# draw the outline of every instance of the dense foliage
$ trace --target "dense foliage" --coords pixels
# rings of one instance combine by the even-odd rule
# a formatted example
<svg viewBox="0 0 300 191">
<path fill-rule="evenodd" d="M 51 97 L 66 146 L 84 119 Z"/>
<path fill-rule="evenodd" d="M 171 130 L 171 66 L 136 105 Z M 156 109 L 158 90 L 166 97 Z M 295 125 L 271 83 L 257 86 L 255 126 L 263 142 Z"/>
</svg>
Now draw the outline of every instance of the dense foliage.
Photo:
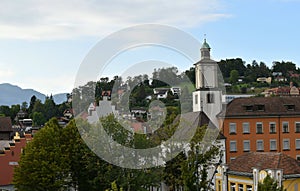
<svg viewBox="0 0 300 191">
<path fill-rule="evenodd" d="M 273 178 L 269 176 L 271 175 L 267 175 L 264 179 L 263 182 L 259 182 L 258 187 L 258 191 L 284 191 L 283 187 L 279 187 L 278 184 L 278 182 Z"/>
<path fill-rule="evenodd" d="M 36 126 L 40 126 L 44 125 L 46 121 L 47 121 L 53 117 L 62 117 L 65 110 L 71 108 L 71 104 L 66 101 L 64 102 L 60 104 L 56 104 L 54 101 L 52 96 L 46 98 L 44 103 L 33 95 L 28 106 L 27 102 L 23 102 L 22 105 L 16 104 L 17 105 L 7 106 L 0 106 L 0 115 L 5 116 L 9 116 L 14 124 L 17 124 L 18 120 L 16 117 L 18 112 L 21 110 L 27 114 L 24 118 L 29 118 L 33 119 L 33 125 Z M 66 99 L 67 100 L 68 96 Z"/>
<path fill-rule="evenodd" d="M 187 186 L 198 177 L 204 180 L 207 175 L 205 167 L 211 160 L 217 156 L 217 148 L 213 147 L 210 151 L 203 154 L 197 153 L 193 146 L 188 155 L 183 152 L 167 163 L 165 167 L 158 167 L 138 170 L 134 169 L 125 169 L 111 164 L 103 160 L 94 154 L 84 143 L 76 127 L 74 119 L 65 127 L 59 127 L 57 119 L 51 119 L 34 137 L 34 139 L 28 144 L 23 152 L 19 165 L 15 170 L 14 179 L 14 184 L 19 191 L 49 191 L 66 190 L 70 188 L 81 191 L 88 190 L 107 190 L 116 189 L 140 191 L 147 190 L 160 186 L 161 182 L 164 180 L 171 190 L 180 187 L 187 191 L 194 190 L 194 186 Z M 117 141 L 122 144 L 136 148 L 147 148 L 156 144 L 157 139 L 141 134 L 128 137 L 129 131 L 124 130 L 116 121 L 112 115 L 102 119 L 104 129 Z M 205 127 L 199 128 L 191 145 L 199 145 L 205 129 Z M 191 163 L 202 166 L 202 171 L 195 177 L 197 167 L 193 167 L 189 165 Z M 86 125 L 86 129 L 99 128 L 92 126 L 83 120 L 78 122 Z M 207 188 L 208 184 L 205 181 L 196 185 L 200 188 Z M 170 134 L 174 130 L 166 129 Z"/>
</svg>

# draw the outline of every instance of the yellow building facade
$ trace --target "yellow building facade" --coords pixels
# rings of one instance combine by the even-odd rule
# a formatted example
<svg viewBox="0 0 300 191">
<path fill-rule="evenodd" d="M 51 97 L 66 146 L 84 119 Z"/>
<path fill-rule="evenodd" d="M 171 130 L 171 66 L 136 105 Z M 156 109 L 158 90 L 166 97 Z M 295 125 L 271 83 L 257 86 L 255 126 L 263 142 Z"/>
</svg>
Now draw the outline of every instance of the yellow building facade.
<svg viewBox="0 0 300 191">
<path fill-rule="evenodd" d="M 258 183 L 263 181 L 266 176 L 269 175 L 277 181 L 279 186 L 281 186 L 288 191 L 296 191 L 300 190 L 300 167 L 298 161 L 284 154 L 280 153 L 271 153 L 262 152 L 258 153 L 249 153 L 242 155 L 238 157 L 227 165 L 222 165 L 218 167 L 218 171 L 215 178 L 215 191 L 257 191 Z"/>
</svg>

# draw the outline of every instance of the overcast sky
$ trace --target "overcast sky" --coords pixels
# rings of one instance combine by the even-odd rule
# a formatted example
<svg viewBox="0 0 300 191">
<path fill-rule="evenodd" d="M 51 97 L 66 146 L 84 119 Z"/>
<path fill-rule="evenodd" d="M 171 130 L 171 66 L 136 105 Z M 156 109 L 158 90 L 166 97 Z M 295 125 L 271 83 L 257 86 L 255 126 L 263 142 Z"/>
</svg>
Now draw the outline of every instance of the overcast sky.
<svg viewBox="0 0 300 191">
<path fill-rule="evenodd" d="M 300 39 L 299 35 L 300 1 L 296 0 L 265 0 L 261 1 L 255 0 L 189 0 L 185 1 L 177 0 L 162 1 L 152 0 L 113 0 L 107 1 L 85 0 L 55 0 L 49 1 L 29 0 L 25 1 L 19 0 L 1 0 L 0 5 L 0 83 L 10 83 L 25 88 L 31 88 L 46 94 L 66 92 L 70 92 L 74 86 L 75 77 L 83 60 L 92 48 L 100 41 L 109 35 L 124 28 L 140 24 L 152 23 L 172 26 L 188 33 L 201 42 L 206 34 L 206 38 L 212 49 L 212 57 L 216 60 L 239 57 L 250 63 L 254 60 L 265 62 L 268 66 L 272 67 L 272 61 L 278 60 L 293 61 L 300 68 Z M 155 59 L 176 63 L 182 70 L 190 68 L 193 63 L 175 56 L 168 50 L 161 50 L 156 48 L 151 49 L 143 48 L 130 51 L 125 55 L 119 55 L 113 62 L 118 64 L 123 71 L 129 68 L 131 63 L 141 61 L 141 56 L 148 60 L 155 56 Z M 120 75 L 118 70 L 107 67 L 106 75 Z M 140 60 L 134 59 L 137 54 Z"/>
</svg>

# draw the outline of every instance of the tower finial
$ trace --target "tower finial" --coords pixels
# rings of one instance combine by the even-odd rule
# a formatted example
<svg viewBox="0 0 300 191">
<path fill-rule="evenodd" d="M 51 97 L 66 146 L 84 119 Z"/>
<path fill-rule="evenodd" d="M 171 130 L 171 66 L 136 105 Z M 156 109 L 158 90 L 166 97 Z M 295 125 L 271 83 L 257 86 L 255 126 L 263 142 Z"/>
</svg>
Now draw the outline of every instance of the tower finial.
<svg viewBox="0 0 300 191">
<path fill-rule="evenodd" d="M 206 34 L 204 34 L 204 40 L 206 43 Z"/>
</svg>

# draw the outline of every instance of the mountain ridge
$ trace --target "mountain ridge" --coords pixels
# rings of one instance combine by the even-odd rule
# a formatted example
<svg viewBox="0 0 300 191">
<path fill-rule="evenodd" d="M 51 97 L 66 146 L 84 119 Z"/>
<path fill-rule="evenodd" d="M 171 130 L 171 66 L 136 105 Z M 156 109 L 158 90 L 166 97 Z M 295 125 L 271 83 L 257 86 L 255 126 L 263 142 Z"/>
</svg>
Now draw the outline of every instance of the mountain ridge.
<svg viewBox="0 0 300 191">
<path fill-rule="evenodd" d="M 45 101 L 46 95 L 36 90 L 32 89 L 23 89 L 19 86 L 8 83 L 1 83 L 0 86 L 0 105 L 5 105 L 9 106 L 19 104 L 21 105 L 24 101 L 28 103 L 28 105 L 29 105 L 31 97 L 34 95 L 43 102 Z M 61 93 L 53 95 L 54 103 L 58 104 L 62 103 L 67 100 L 67 96 L 66 98 L 67 93 Z"/>
</svg>

